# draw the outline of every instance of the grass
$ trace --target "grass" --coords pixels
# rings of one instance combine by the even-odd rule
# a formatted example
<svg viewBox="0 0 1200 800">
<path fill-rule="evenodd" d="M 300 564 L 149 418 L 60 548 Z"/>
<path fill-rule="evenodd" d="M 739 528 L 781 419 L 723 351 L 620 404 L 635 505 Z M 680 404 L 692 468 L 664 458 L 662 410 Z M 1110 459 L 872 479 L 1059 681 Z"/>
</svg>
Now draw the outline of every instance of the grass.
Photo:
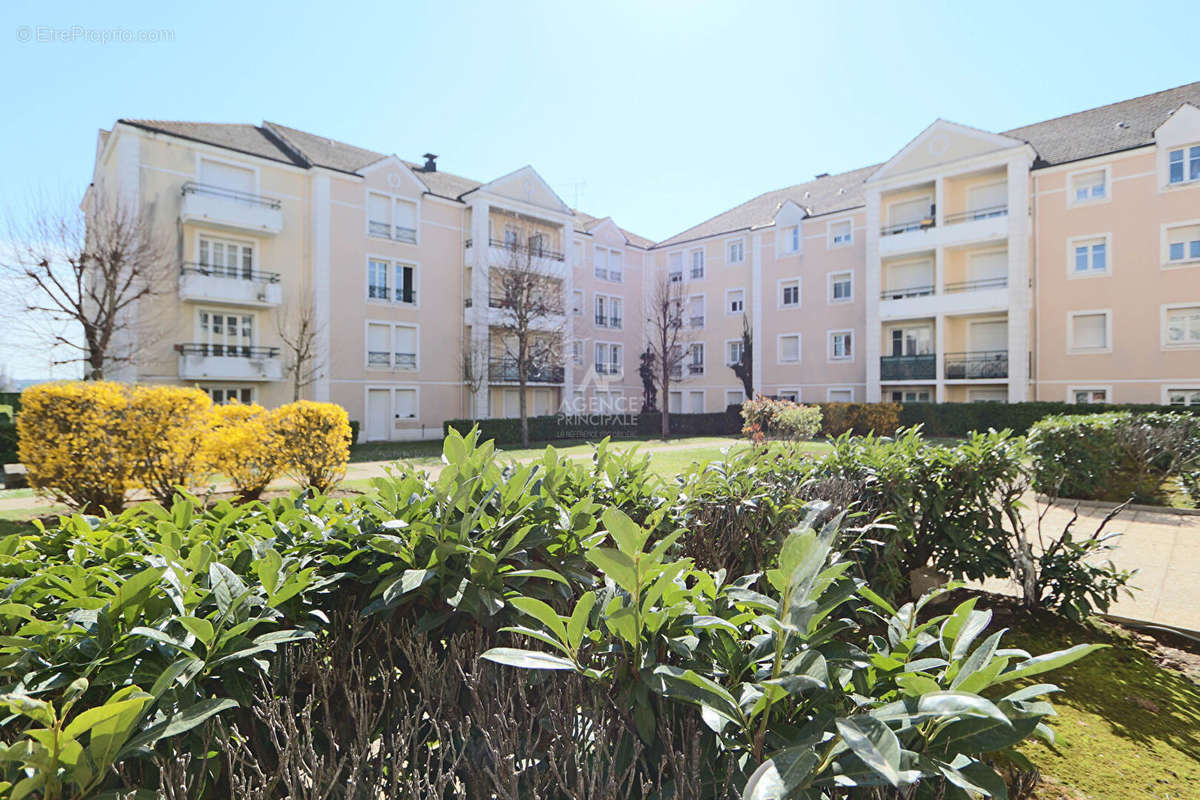
<svg viewBox="0 0 1200 800">
<path fill-rule="evenodd" d="M 351 449 L 350 463 L 400 460 L 409 461 L 419 466 L 427 466 L 439 463 L 442 450 L 442 440 L 410 442 L 374 442 L 354 445 Z M 566 456 L 591 453 L 591 443 L 575 439 L 536 443 L 528 449 L 510 445 L 497 447 L 498 451 L 513 459 L 531 458 L 540 455 L 548 444 L 553 446 Z M 724 446 L 741 440 L 732 437 L 702 436 L 663 440 L 657 437 L 615 440 L 613 446 L 628 447 L 638 445 L 644 448 L 655 446 L 720 444 Z"/>
<path fill-rule="evenodd" d="M 1019 626 L 1006 638 L 1006 642 L 1040 653 L 1085 642 L 1102 642 L 1112 645 L 1067 668 L 1042 677 L 1065 690 L 1051 698 L 1060 716 L 1049 721 L 1057 737 L 1053 747 L 1040 742 L 1026 742 L 1020 748 L 1049 779 L 1039 791 L 1038 798 L 1083 797 L 1092 800 L 1177 800 L 1200 797 L 1200 688 L 1180 673 L 1159 665 L 1149 652 L 1138 646 L 1119 630 L 1108 626 L 1080 627 L 1046 615 Z"/>
</svg>

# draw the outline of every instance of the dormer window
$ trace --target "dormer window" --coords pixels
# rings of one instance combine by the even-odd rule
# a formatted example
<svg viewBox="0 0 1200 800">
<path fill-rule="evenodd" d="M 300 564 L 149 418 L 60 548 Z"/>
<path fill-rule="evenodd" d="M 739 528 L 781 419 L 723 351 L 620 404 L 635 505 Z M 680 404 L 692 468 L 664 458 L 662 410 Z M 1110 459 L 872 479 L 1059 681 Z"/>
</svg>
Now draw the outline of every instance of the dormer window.
<svg viewBox="0 0 1200 800">
<path fill-rule="evenodd" d="M 1200 180 L 1200 145 L 1192 145 L 1187 147 L 1170 150 L 1168 154 L 1168 183 L 1172 185 L 1185 183 Z"/>
</svg>

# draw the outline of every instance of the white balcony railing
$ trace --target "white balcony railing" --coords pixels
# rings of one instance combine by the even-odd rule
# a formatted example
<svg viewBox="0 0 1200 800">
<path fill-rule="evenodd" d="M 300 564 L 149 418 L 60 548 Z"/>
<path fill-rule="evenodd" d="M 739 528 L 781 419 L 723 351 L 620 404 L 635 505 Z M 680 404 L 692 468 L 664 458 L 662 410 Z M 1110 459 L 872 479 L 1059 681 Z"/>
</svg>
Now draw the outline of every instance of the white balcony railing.
<svg viewBox="0 0 1200 800">
<path fill-rule="evenodd" d="M 198 222 L 235 229 L 274 234 L 281 232 L 283 227 L 282 201 L 260 195 L 210 185 L 188 182 L 182 188 L 180 219 L 184 222 Z"/>
</svg>

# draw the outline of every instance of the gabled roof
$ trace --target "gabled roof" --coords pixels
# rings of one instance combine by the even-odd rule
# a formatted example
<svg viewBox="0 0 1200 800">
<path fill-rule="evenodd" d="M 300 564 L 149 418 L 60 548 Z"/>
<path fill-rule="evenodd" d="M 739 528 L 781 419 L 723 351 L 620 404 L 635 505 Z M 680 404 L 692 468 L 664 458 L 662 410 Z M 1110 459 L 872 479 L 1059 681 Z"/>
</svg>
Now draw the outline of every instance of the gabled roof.
<svg viewBox="0 0 1200 800">
<path fill-rule="evenodd" d="M 1153 144 L 1155 130 L 1176 110 L 1185 103 L 1200 105 L 1200 82 L 1193 83 L 1006 131 L 1005 135 L 1026 141 L 1039 153 L 1034 167 L 1045 167 Z"/>
<path fill-rule="evenodd" d="M 589 233 L 597 226 L 607 220 L 611 220 L 611 217 L 597 218 L 573 208 L 576 229 Z M 654 245 L 653 241 L 617 226 L 629 244 L 646 250 Z"/>
<path fill-rule="evenodd" d="M 246 154 L 303 167 L 308 166 L 300 157 L 266 129 L 254 125 L 150 120 L 120 119 L 118 122 L 151 131 L 164 133 L 181 138 L 213 145 Z"/>
<path fill-rule="evenodd" d="M 808 182 L 762 194 L 744 203 L 656 244 L 655 247 L 668 247 L 708 236 L 739 231 L 772 224 L 777 210 L 785 201 L 790 200 L 807 210 L 810 216 L 826 214 L 862 206 L 864 202 L 864 181 L 879 165 L 872 166 L 816 179 Z"/>
</svg>

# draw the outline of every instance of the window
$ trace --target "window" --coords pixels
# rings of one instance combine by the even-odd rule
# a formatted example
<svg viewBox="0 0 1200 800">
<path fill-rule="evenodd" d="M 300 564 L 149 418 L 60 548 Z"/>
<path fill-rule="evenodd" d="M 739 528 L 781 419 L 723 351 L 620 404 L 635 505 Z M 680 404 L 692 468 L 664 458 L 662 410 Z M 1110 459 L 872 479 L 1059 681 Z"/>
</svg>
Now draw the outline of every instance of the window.
<svg viewBox="0 0 1200 800">
<path fill-rule="evenodd" d="M 1068 316 L 1068 350 L 1073 351 L 1104 351 L 1111 348 L 1111 313 L 1107 311 L 1089 311 L 1087 312 L 1071 312 Z"/>
<path fill-rule="evenodd" d="M 572 343 L 572 354 L 573 362 L 577 365 L 582 365 L 584 357 L 584 342 L 575 339 Z"/>
<path fill-rule="evenodd" d="M 847 220 L 836 222 L 830 225 L 830 247 L 838 247 L 852 244 L 853 235 L 852 226 L 852 221 Z"/>
<path fill-rule="evenodd" d="M 668 409 L 670 413 L 682 413 L 683 395 L 681 391 L 670 391 L 668 399 Z"/>
<path fill-rule="evenodd" d="M 1166 232 L 1167 244 L 1167 264 L 1175 264 L 1200 261 L 1200 224 L 1192 224 L 1168 228 Z"/>
<path fill-rule="evenodd" d="M 416 243 L 417 229 L 417 205 L 412 201 L 372 192 L 368 196 L 367 208 L 368 224 L 368 234 L 373 237 L 390 239 L 408 243 Z"/>
<path fill-rule="evenodd" d="M 681 282 L 683 275 L 683 252 L 675 252 L 668 255 L 668 270 L 670 282 Z"/>
<path fill-rule="evenodd" d="M 1080 388 L 1072 387 L 1069 392 L 1069 398 L 1071 403 L 1076 404 L 1102 404 L 1108 402 L 1108 392 L 1107 388 Z"/>
<path fill-rule="evenodd" d="M 202 274 L 250 280 L 253 276 L 254 258 L 254 249 L 253 244 L 201 236 L 198 240 L 198 266 Z"/>
<path fill-rule="evenodd" d="M 621 298 L 614 296 L 610 298 L 610 303 L 609 323 L 611 328 L 620 330 L 623 326 L 623 317 L 622 312 L 623 306 L 623 302 Z"/>
<path fill-rule="evenodd" d="M 690 274 L 692 279 L 702 279 L 704 275 L 705 262 L 703 249 L 695 249 L 690 252 L 690 259 L 691 269 Z"/>
<path fill-rule="evenodd" d="M 610 281 L 619 283 L 623 281 L 623 255 L 620 251 L 610 250 L 609 254 L 608 269 Z"/>
<path fill-rule="evenodd" d="M 898 403 L 926 403 L 931 402 L 932 392 L 928 389 L 908 389 L 908 390 L 891 391 L 891 401 Z"/>
<path fill-rule="evenodd" d="M 246 194 L 256 194 L 256 174 L 254 170 L 215 160 L 201 158 L 198 169 L 198 181 L 203 185 L 225 189 Z"/>
<path fill-rule="evenodd" d="M 1171 150 L 1168 155 L 1168 184 L 1180 184 L 1200 180 L 1200 145 L 1193 145 L 1189 147 Z"/>
<path fill-rule="evenodd" d="M 584 247 L 582 242 L 575 241 L 577 242 L 573 242 L 572 250 L 573 254 L 573 266 L 577 268 L 583 264 L 584 260 Z"/>
<path fill-rule="evenodd" d="M 829 284 L 829 290 L 828 303 L 838 303 L 851 302 L 853 299 L 853 272 L 845 271 L 847 272 L 840 272 L 830 273 L 828 278 Z"/>
<path fill-rule="evenodd" d="M 1086 239 L 1074 239 L 1070 241 L 1071 275 L 1076 276 L 1106 274 L 1109 270 L 1109 250 L 1107 237 Z"/>
<path fill-rule="evenodd" d="M 741 364 L 744 353 L 744 341 L 741 339 L 726 340 L 726 365 L 732 365 Z"/>
<path fill-rule="evenodd" d="M 1200 406 L 1200 388 L 1188 388 L 1170 389 L 1166 389 L 1166 400 L 1167 404 L 1177 406 Z"/>
<path fill-rule="evenodd" d="M 594 320 L 597 327 L 608 327 L 607 304 L 607 296 L 598 294 L 595 297 L 595 316 Z"/>
<path fill-rule="evenodd" d="M 614 282 L 623 282 L 623 256 L 622 252 L 601 247 L 594 247 L 594 276 L 598 279 Z"/>
<path fill-rule="evenodd" d="M 727 291 L 727 313 L 732 314 L 744 313 L 745 305 L 744 301 L 745 293 L 743 289 L 732 289 Z"/>
<path fill-rule="evenodd" d="M 783 251 L 786 253 L 799 253 L 801 245 L 801 227 L 797 224 L 785 228 L 783 239 Z"/>
<path fill-rule="evenodd" d="M 1087 202 L 1105 199 L 1107 195 L 1108 172 L 1105 168 L 1072 175 L 1069 182 L 1069 200 L 1072 205 Z"/>
<path fill-rule="evenodd" d="M 1164 335 L 1163 346 L 1170 348 L 1191 348 L 1200 347 L 1200 304 L 1191 306 L 1169 306 L 1164 309 Z"/>
<path fill-rule="evenodd" d="M 737 405 L 738 406 L 743 405 L 745 397 L 744 391 L 739 389 L 735 389 L 731 390 L 726 390 L 725 397 L 726 407 Z"/>
<path fill-rule="evenodd" d="M 853 402 L 854 395 L 853 388 L 829 388 L 827 391 L 827 402 Z"/>
<path fill-rule="evenodd" d="M 416 265 L 376 258 L 369 258 L 367 279 L 368 287 L 367 293 L 368 299 L 408 304 L 416 304 Z"/>
<path fill-rule="evenodd" d="M 582 312 L 584 301 L 584 294 L 582 290 L 573 290 L 572 299 L 572 311 L 574 315 L 582 315 L 583 311 Z"/>
<path fill-rule="evenodd" d="M 800 361 L 800 352 L 801 336 L 798 332 L 794 334 L 784 334 L 779 336 L 778 345 L 778 361 L 781 363 L 796 363 Z"/>
<path fill-rule="evenodd" d="M 692 343 L 689 347 L 688 365 L 687 370 L 690 375 L 703 375 L 705 371 L 705 349 L 703 343 Z"/>
<path fill-rule="evenodd" d="M 694 390 L 689 392 L 689 413 L 696 413 L 694 414 L 704 413 L 705 405 L 705 394 L 703 390 Z"/>
<path fill-rule="evenodd" d="M 967 393 L 968 402 L 975 403 L 1007 403 L 1008 394 L 1006 389 L 969 389 Z"/>
<path fill-rule="evenodd" d="M 933 354 L 933 328 L 929 325 L 915 325 L 913 326 L 901 326 L 890 328 L 889 333 L 891 344 L 890 357 L 929 355 Z"/>
<path fill-rule="evenodd" d="M 695 328 L 703 328 L 705 321 L 705 299 L 703 295 L 695 295 L 688 298 L 688 319 L 690 327 Z"/>
<path fill-rule="evenodd" d="M 923 228 L 927 220 L 932 221 L 932 197 L 927 195 L 909 200 L 893 202 L 888 207 L 888 224 L 881 233 L 885 235 L 892 235 Z"/>
<path fill-rule="evenodd" d="M 200 387 L 211 397 L 213 404 L 228 404 L 233 403 L 250 404 L 254 403 L 254 389 L 250 387 Z"/>
<path fill-rule="evenodd" d="M 727 247 L 727 263 L 732 265 L 744 263 L 745 257 L 745 242 L 741 239 L 728 242 Z"/>
<path fill-rule="evenodd" d="M 597 327 L 605 327 L 619 329 L 623 326 L 622 313 L 623 300 L 619 297 L 615 296 L 597 294 L 595 298 L 595 323 Z"/>
<path fill-rule="evenodd" d="M 413 370 L 417 368 L 417 328 L 413 325 L 381 322 L 368 322 L 366 333 L 366 367 L 374 369 L 394 369 Z"/>
<path fill-rule="evenodd" d="M 197 326 L 199 330 L 199 343 L 206 347 L 202 355 L 221 357 L 250 357 L 252 348 L 255 344 L 255 316 L 248 314 L 242 314 L 212 309 L 199 309 L 197 313 Z"/>
<path fill-rule="evenodd" d="M 780 282 L 780 307 L 787 308 L 799 307 L 801 300 L 800 291 L 801 289 L 800 278 Z"/>
<path fill-rule="evenodd" d="M 829 334 L 829 360 L 853 360 L 853 331 L 849 330 L 843 331 L 831 331 Z"/>
<path fill-rule="evenodd" d="M 797 403 L 800 401 L 800 391 L 796 389 L 782 389 L 777 392 L 777 397 L 781 400 Z"/>
<path fill-rule="evenodd" d="M 607 259 L 608 251 L 604 248 L 596 247 L 594 250 L 594 277 L 601 280 L 608 280 Z"/>
<path fill-rule="evenodd" d="M 599 375 L 620 375 L 622 371 L 622 345 L 610 343 L 594 343 L 594 364 L 595 372 Z"/>
</svg>

